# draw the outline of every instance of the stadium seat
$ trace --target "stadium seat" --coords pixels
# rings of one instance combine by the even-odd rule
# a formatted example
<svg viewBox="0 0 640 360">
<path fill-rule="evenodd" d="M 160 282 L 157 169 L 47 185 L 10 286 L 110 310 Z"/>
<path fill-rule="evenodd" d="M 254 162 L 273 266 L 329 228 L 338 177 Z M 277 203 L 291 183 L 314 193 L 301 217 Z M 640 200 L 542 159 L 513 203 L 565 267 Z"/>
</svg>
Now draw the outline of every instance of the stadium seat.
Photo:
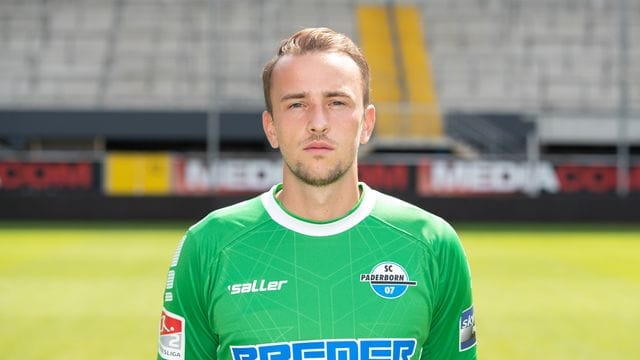
<svg viewBox="0 0 640 360">
<path fill-rule="evenodd" d="M 434 82 L 431 75 L 430 64 L 422 29 L 419 9 L 414 6 L 392 6 L 360 5 L 357 10 L 361 46 L 370 63 L 372 74 L 372 99 L 377 108 L 378 119 L 377 130 L 377 142 L 401 141 L 406 143 L 407 139 L 424 140 L 423 147 L 431 140 L 443 139 L 443 134 Z"/>
</svg>

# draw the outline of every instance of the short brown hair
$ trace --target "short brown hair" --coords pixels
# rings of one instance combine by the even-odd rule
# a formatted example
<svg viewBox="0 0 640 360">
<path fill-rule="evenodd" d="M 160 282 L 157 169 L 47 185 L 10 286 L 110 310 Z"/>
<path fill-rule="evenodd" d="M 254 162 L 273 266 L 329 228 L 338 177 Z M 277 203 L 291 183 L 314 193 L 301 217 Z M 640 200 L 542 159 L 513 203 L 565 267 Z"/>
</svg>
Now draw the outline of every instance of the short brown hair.
<svg viewBox="0 0 640 360">
<path fill-rule="evenodd" d="M 313 52 L 331 51 L 342 52 L 350 56 L 360 69 L 363 89 L 363 102 L 365 106 L 369 104 L 369 92 L 370 72 L 368 64 L 361 51 L 350 38 L 345 35 L 328 28 L 307 28 L 297 32 L 287 39 L 282 41 L 276 56 L 271 59 L 264 67 L 262 76 L 265 104 L 268 112 L 272 113 L 272 105 L 270 97 L 272 72 L 279 59 L 286 55 L 302 55 Z"/>
</svg>

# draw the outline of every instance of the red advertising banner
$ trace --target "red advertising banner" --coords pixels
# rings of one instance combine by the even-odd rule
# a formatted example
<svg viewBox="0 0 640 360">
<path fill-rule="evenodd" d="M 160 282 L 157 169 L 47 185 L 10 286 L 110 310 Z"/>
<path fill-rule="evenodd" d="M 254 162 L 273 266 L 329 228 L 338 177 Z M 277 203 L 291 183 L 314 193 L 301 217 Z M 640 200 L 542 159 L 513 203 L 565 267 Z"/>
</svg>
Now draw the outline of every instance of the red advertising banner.
<svg viewBox="0 0 640 360">
<path fill-rule="evenodd" d="M 640 166 L 635 166 L 637 167 L 633 167 L 630 169 L 629 180 L 629 188 L 631 192 L 640 192 Z"/>
<path fill-rule="evenodd" d="M 617 169 L 615 166 L 601 165 L 575 165 L 567 164 L 556 166 L 556 173 L 560 186 L 561 192 L 566 193 L 577 193 L 581 192 L 596 193 L 606 193 L 616 191 L 617 185 Z"/>
<path fill-rule="evenodd" d="M 360 180 L 366 183 L 373 188 L 383 191 L 392 192 L 406 192 L 410 190 L 411 174 L 410 167 L 404 164 L 360 164 L 358 169 Z"/>
<path fill-rule="evenodd" d="M 381 191 L 409 196 L 430 197 L 435 196 L 498 196 L 516 194 L 610 194 L 618 191 L 617 167 L 609 164 L 586 164 L 492 160 L 432 160 L 425 156 L 424 161 L 414 164 L 362 161 L 359 165 L 360 180 Z M 162 173 L 156 182 L 167 183 L 167 195 L 194 195 L 213 194 L 222 196 L 263 192 L 282 179 L 282 160 L 272 158 L 245 158 L 223 159 L 210 166 L 203 156 L 187 156 L 179 154 L 168 154 L 168 170 Z M 89 161 L 67 162 L 41 161 L 37 162 L 0 161 L 0 192 L 101 191 L 101 165 Z M 640 165 L 634 163 L 629 172 L 629 192 L 640 192 Z"/>
<path fill-rule="evenodd" d="M 34 191 L 57 190 L 93 190 L 94 178 L 94 171 L 92 162 L 76 162 L 72 163 L 62 162 L 29 162 L 7 161 L 0 161 L 0 191 L 18 191 L 23 190 Z"/>
</svg>

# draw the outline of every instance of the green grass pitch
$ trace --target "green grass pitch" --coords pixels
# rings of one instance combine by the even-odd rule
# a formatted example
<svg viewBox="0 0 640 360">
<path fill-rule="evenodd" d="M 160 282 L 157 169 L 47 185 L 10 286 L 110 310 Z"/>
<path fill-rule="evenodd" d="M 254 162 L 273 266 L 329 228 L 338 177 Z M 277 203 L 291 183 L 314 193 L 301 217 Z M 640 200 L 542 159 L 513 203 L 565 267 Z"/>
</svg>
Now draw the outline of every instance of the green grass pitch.
<svg viewBox="0 0 640 360">
<path fill-rule="evenodd" d="M 155 359 L 158 322 L 166 273 L 174 250 L 188 223 L 126 223 L 10 222 L 2 221 L 0 227 L 0 343 L 4 359 Z M 640 320 L 640 225 L 556 224 L 484 225 L 454 224 L 461 236 L 472 268 L 480 359 L 627 359 L 637 351 L 635 330 Z"/>
</svg>

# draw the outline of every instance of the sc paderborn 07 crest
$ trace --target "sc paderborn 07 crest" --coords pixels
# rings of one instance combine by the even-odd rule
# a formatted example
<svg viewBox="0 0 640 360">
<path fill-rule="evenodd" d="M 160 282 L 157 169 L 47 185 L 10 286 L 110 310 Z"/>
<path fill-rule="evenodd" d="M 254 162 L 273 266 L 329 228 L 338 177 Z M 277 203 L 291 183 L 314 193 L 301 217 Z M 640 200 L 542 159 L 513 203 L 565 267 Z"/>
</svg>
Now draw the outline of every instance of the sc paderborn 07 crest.
<svg viewBox="0 0 640 360">
<path fill-rule="evenodd" d="M 386 299 L 395 299 L 401 296 L 407 291 L 408 287 L 417 285 L 417 281 L 411 281 L 405 269 L 399 264 L 392 262 L 383 262 L 375 266 L 374 266 L 370 273 L 361 274 L 360 278 L 360 282 L 368 282 L 374 292 L 379 296 Z"/>
</svg>

